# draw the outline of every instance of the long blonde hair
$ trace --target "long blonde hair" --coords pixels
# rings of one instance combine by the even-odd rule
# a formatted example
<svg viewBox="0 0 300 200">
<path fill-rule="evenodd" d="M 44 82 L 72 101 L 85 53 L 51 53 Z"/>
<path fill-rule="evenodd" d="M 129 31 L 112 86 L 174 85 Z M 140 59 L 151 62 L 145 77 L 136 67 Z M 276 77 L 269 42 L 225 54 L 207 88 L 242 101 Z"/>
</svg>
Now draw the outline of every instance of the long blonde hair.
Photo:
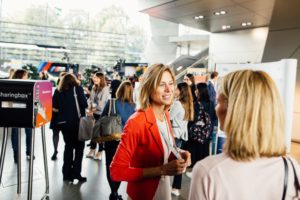
<svg viewBox="0 0 300 200">
<path fill-rule="evenodd" d="M 285 155 L 286 153 L 284 125 L 285 125 L 283 104 L 277 88 L 271 77 L 266 73 L 262 71 L 244 70 L 240 70 L 229 74 L 223 78 L 219 93 L 223 95 L 228 102 L 227 113 L 225 118 L 224 127 L 227 137 L 224 147 L 224 151 L 234 160 L 250 160 L 262 157 L 269 157 Z"/>
<path fill-rule="evenodd" d="M 144 110 L 151 106 L 151 99 L 150 97 L 151 95 L 159 85 L 162 78 L 163 73 L 166 71 L 170 73 L 172 77 L 174 83 L 175 85 L 175 77 L 173 72 L 169 66 L 162 64 L 153 64 L 153 65 L 149 67 L 145 73 L 143 75 L 141 83 L 141 88 L 139 98 L 140 105 L 140 109 Z M 167 109 L 171 106 L 166 106 L 165 109 Z"/>
</svg>

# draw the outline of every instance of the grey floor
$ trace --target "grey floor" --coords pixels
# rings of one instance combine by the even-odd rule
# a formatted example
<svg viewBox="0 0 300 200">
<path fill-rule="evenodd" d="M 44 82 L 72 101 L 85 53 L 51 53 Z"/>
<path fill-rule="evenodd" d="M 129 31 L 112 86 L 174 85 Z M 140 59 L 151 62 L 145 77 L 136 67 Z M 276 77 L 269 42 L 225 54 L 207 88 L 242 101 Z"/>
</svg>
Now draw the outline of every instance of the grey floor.
<svg viewBox="0 0 300 200">
<path fill-rule="evenodd" d="M 46 141 L 47 151 L 50 188 L 50 192 L 49 195 L 51 200 L 107 200 L 110 193 L 109 185 L 106 179 L 105 162 L 105 154 L 102 161 L 97 161 L 83 157 L 83 166 L 82 175 L 87 177 L 87 182 L 81 184 L 77 183 L 69 184 L 63 181 L 61 170 L 62 166 L 62 156 L 64 147 L 64 143 L 62 137 L 60 137 L 58 153 L 58 160 L 54 161 L 50 159 L 53 151 L 52 138 L 52 131 L 46 127 Z M 0 185 L 0 200 L 12 200 L 16 199 L 20 200 L 27 199 L 28 177 L 29 162 L 26 160 L 25 153 L 25 134 L 22 134 L 22 152 L 21 163 L 22 181 L 21 194 L 17 194 L 17 166 L 13 160 L 13 155 L 11 145 L 10 134 L 9 134 L 7 147 L 6 151 L 2 181 Z M 42 148 L 40 129 L 36 129 L 35 146 L 35 155 L 33 175 L 33 186 L 32 199 L 37 200 L 42 198 L 45 192 L 46 183 L 45 182 Z M 183 200 L 187 199 L 190 179 L 183 175 L 183 180 L 181 194 L 179 197 L 172 196 L 172 200 Z M 119 192 L 123 197 L 125 199 L 127 199 L 126 190 L 126 182 L 122 182 Z M 2 145 L 3 130 L 0 127 L 0 145 Z M 87 146 L 85 149 L 85 154 L 89 151 Z"/>
</svg>

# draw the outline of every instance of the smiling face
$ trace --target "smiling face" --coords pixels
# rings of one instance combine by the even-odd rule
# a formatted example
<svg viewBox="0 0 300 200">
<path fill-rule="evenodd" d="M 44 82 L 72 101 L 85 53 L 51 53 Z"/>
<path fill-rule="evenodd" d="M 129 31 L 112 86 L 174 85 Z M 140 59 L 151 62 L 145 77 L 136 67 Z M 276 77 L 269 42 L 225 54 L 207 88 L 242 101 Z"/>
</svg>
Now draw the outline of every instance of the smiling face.
<svg viewBox="0 0 300 200">
<path fill-rule="evenodd" d="M 183 81 L 184 82 L 188 84 L 189 86 L 192 85 L 192 82 L 189 77 L 185 75 Z"/>
<path fill-rule="evenodd" d="M 171 75 L 168 71 L 164 71 L 166 72 L 163 72 L 161 80 L 159 83 L 157 87 L 151 95 L 151 101 L 153 106 L 156 106 L 163 107 L 171 104 L 173 100 L 174 92 L 174 82 Z"/>
<path fill-rule="evenodd" d="M 174 94 L 175 97 L 178 98 L 180 94 L 180 90 L 176 87 Z"/>
<path fill-rule="evenodd" d="M 224 95 L 220 94 L 218 94 L 217 97 L 217 105 L 215 109 L 216 109 L 216 113 L 220 124 L 220 128 L 223 132 L 224 130 L 224 125 L 225 119 L 227 112 L 227 101 Z"/>
<path fill-rule="evenodd" d="M 95 85 L 99 85 L 101 80 L 100 79 L 100 78 L 95 75 L 93 77 L 93 82 Z"/>
</svg>

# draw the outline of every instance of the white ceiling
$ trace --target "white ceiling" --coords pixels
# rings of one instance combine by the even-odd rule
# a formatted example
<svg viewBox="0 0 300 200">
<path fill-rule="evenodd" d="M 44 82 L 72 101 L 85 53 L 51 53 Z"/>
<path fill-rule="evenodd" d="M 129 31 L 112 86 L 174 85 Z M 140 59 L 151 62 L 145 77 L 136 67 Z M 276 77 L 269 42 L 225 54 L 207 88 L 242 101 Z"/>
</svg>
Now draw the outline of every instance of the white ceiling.
<svg viewBox="0 0 300 200">
<path fill-rule="evenodd" d="M 268 26 L 270 22 L 275 0 L 139 0 L 140 8 L 141 12 L 147 13 L 151 16 L 173 22 L 197 28 L 211 32 L 222 32 L 222 25 L 229 25 L 232 27 L 228 31 L 244 29 L 246 28 L 241 26 L 241 23 L 250 21 L 253 25 L 249 28 Z M 228 14 L 219 16 L 214 15 L 213 13 L 224 9 Z M 205 19 L 195 20 L 194 17 L 199 15 L 205 15 Z"/>
</svg>

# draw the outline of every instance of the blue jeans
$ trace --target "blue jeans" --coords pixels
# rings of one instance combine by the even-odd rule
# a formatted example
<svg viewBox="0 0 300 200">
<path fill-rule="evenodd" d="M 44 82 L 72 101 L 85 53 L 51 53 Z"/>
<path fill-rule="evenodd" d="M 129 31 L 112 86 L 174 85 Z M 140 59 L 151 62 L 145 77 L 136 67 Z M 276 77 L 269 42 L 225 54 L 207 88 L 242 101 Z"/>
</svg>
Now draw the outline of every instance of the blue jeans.
<svg viewBox="0 0 300 200">
<path fill-rule="evenodd" d="M 18 128 L 12 128 L 12 132 L 11 136 L 12 146 L 14 153 L 14 155 L 17 155 L 18 151 Z M 30 155 L 31 153 L 31 141 L 32 129 L 30 128 L 25 128 L 26 140 L 26 155 Z"/>
</svg>

